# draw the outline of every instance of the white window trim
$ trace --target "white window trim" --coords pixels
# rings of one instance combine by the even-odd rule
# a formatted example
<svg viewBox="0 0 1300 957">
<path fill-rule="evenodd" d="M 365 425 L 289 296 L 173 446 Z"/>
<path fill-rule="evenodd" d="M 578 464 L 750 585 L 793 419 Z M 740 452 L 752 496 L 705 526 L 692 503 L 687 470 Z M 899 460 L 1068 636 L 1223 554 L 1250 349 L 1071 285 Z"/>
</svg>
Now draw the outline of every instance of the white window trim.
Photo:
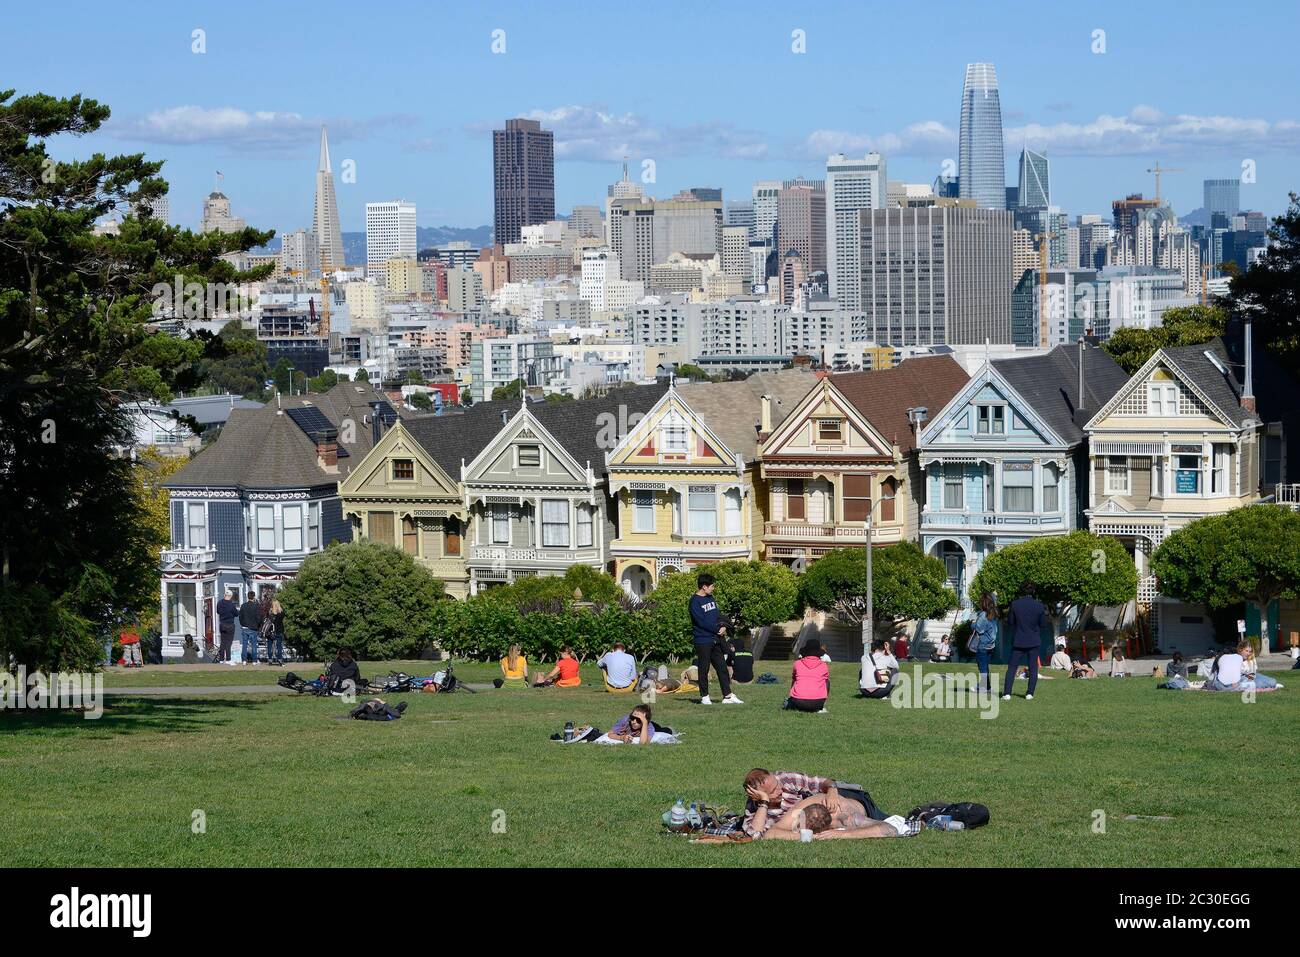
<svg viewBox="0 0 1300 957">
<path fill-rule="evenodd" d="M 573 539 L 572 530 L 572 503 L 567 499 L 543 499 L 541 503 L 540 526 L 540 545 L 544 548 L 571 548 Z M 562 522 L 554 520 L 548 521 L 545 514 L 548 506 L 559 505 L 563 507 L 564 514 Z M 562 529 L 563 541 L 553 542 L 547 540 L 548 525 L 554 530 Z"/>
<path fill-rule="evenodd" d="M 715 487 L 710 493 L 698 492 L 692 494 L 703 496 L 707 494 L 711 496 L 712 502 L 712 509 L 697 509 L 691 507 L 691 494 L 688 489 L 687 498 L 686 518 L 688 534 L 693 536 L 704 535 L 710 535 L 715 536 L 719 534 L 719 506 L 717 489 Z M 712 530 L 695 530 L 692 518 L 696 515 L 712 515 Z"/>
<path fill-rule="evenodd" d="M 298 504 L 281 505 L 281 537 L 283 545 L 283 551 L 295 553 L 305 551 L 306 531 L 305 518 L 302 505 Z M 287 515 L 291 512 L 296 513 L 298 524 L 293 528 L 298 534 L 298 548 L 291 548 L 288 543 L 288 539 L 291 528 L 287 522 Z"/>
<path fill-rule="evenodd" d="M 633 490 L 630 494 L 631 500 L 633 533 L 651 534 L 656 531 L 656 519 L 655 510 L 656 504 L 654 491 L 639 490 Z M 643 527 L 641 519 L 644 513 L 649 515 L 649 527 Z M 638 504 L 639 498 L 649 496 L 649 506 Z"/>
<path fill-rule="evenodd" d="M 1105 494 L 1131 494 L 1132 483 L 1131 478 L 1132 467 L 1127 457 L 1123 456 L 1106 456 L 1104 463 L 1104 486 Z M 1111 459 L 1124 459 L 1124 477 L 1123 486 L 1119 487 L 1113 480 L 1111 468 Z"/>
<path fill-rule="evenodd" d="M 275 506 L 267 504 L 255 505 L 256 511 L 254 518 L 254 528 L 256 551 L 262 553 L 275 553 L 279 551 L 279 544 L 277 530 L 278 525 Z M 260 519 L 264 510 L 269 512 L 271 516 L 271 524 L 267 528 L 262 525 Z M 262 547 L 262 535 L 263 531 L 269 531 L 271 538 L 271 548 Z"/>
<path fill-rule="evenodd" d="M 184 542 L 187 548 L 209 548 L 211 540 L 209 522 L 208 503 L 189 501 L 184 503 Z M 203 518 L 201 525 L 194 524 L 191 519 L 191 509 L 201 509 Z M 201 527 L 204 541 L 201 545 L 195 543 L 193 539 L 192 530 Z"/>
<path fill-rule="evenodd" d="M 490 544 L 509 546 L 511 542 L 511 521 L 509 505 L 500 503 L 489 504 L 488 529 Z M 497 523 L 502 512 L 506 526 L 505 540 L 497 540 Z"/>
<path fill-rule="evenodd" d="M 514 446 L 514 466 L 517 468 L 543 468 L 544 459 L 544 455 L 541 444 L 527 443 L 526 446 L 518 444 Z M 536 464 L 525 465 L 521 460 L 520 453 L 525 447 L 537 449 L 538 459 Z"/>
<path fill-rule="evenodd" d="M 595 508 L 584 503 L 578 503 L 576 510 L 576 540 L 578 548 L 587 548 L 594 547 Z"/>
</svg>

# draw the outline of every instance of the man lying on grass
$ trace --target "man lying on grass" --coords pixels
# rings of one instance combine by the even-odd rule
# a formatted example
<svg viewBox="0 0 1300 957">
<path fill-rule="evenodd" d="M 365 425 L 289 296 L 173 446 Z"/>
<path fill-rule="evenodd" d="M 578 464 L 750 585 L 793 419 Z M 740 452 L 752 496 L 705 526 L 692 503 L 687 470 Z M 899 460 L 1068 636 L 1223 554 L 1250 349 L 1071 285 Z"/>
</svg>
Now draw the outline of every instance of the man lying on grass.
<svg viewBox="0 0 1300 957">
<path fill-rule="evenodd" d="M 745 790 L 749 800 L 742 826 L 743 833 L 751 838 L 772 837 L 776 839 L 795 840 L 800 838 L 798 821 L 805 810 L 814 805 L 820 805 L 829 811 L 835 821 L 834 836 L 859 838 L 903 836 L 915 832 L 902 817 L 893 816 L 881 822 L 873 821 L 863 804 L 854 798 L 842 796 L 831 779 L 786 771 L 772 772 L 756 767 L 745 778 Z"/>
<path fill-rule="evenodd" d="M 813 840 L 889 838 L 913 836 L 921 830 L 919 826 L 912 827 L 900 816 L 894 816 L 884 821 L 873 821 L 857 801 L 831 794 L 806 798 L 762 835 L 762 840 L 803 840 L 802 830 L 809 830 Z"/>
</svg>

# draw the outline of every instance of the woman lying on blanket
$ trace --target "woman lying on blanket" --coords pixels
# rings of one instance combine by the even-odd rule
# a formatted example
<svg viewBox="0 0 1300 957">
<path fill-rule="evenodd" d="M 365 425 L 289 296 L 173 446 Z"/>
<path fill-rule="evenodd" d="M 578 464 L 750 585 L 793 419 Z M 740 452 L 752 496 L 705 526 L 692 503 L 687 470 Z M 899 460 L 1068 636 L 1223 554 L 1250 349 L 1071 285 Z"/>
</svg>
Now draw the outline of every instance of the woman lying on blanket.
<svg viewBox="0 0 1300 957">
<path fill-rule="evenodd" d="M 619 720 L 610 731 L 596 739 L 593 743 L 602 744 L 676 744 L 677 739 L 671 730 L 657 726 L 651 719 L 651 708 L 645 704 L 641 704 Z"/>
</svg>

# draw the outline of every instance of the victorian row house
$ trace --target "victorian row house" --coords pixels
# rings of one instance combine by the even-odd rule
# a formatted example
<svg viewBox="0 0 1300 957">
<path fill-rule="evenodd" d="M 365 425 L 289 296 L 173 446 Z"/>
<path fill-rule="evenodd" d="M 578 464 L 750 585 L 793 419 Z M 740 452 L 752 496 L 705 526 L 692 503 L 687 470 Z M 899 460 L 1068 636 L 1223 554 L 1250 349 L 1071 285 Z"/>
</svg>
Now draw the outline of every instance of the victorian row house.
<svg viewBox="0 0 1300 957">
<path fill-rule="evenodd" d="M 920 430 L 918 464 L 927 483 L 920 515 L 920 544 L 925 553 L 943 560 L 949 581 L 970 611 L 966 588 L 986 557 L 1001 548 L 1040 536 L 1061 535 L 1082 527 L 1088 469 L 1083 424 L 1128 381 L 1125 373 L 1108 354 L 1094 345 L 1062 345 L 1047 354 L 985 362 L 951 399 L 931 412 L 930 419 Z"/>
<path fill-rule="evenodd" d="M 181 656 L 186 634 L 200 642 L 216 638 L 215 605 L 227 588 L 264 595 L 295 575 L 305 556 L 323 550 L 330 542 L 351 540 L 351 532 L 343 514 L 338 485 L 365 456 L 383 430 L 399 418 L 383 394 L 366 385 L 344 382 L 324 394 L 284 398 L 263 408 L 234 408 L 217 441 L 197 455 L 166 482 L 170 495 L 171 543 L 161 554 L 162 655 L 166 658 Z"/>
</svg>

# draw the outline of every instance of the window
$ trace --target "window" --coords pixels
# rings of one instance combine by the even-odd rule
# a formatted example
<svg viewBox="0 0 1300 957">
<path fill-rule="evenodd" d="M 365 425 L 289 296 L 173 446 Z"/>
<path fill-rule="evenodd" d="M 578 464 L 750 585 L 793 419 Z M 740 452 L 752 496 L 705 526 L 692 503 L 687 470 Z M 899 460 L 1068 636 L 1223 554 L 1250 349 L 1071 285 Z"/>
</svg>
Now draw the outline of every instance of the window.
<svg viewBox="0 0 1300 957">
<path fill-rule="evenodd" d="M 172 635 L 198 634 L 196 589 L 194 583 L 170 582 L 165 585 L 167 598 L 167 620 L 163 627 Z"/>
<path fill-rule="evenodd" d="M 881 505 L 879 518 L 883 522 L 891 522 L 896 520 L 895 505 L 897 482 L 893 477 L 888 477 L 881 484 Z"/>
<path fill-rule="evenodd" d="M 508 505 L 502 504 L 492 504 L 490 508 L 491 538 L 491 544 L 510 544 L 510 510 Z"/>
<path fill-rule="evenodd" d="M 672 535 L 680 535 L 682 530 L 682 495 L 679 491 L 669 492 L 671 498 L 672 510 Z"/>
<path fill-rule="evenodd" d="M 1106 494 L 1128 494 L 1130 490 L 1129 464 L 1127 457 L 1117 456 L 1108 456 L 1106 460 L 1105 489 Z"/>
<path fill-rule="evenodd" d="M 568 547 L 570 543 L 569 512 L 569 502 L 565 500 L 542 500 L 542 546 L 547 547 Z"/>
<path fill-rule="evenodd" d="M 792 479 L 787 482 L 787 497 L 786 518 L 793 521 L 804 521 L 806 517 L 805 483 L 800 479 Z"/>
<path fill-rule="evenodd" d="M 1003 462 L 1002 484 L 1003 490 L 1003 511 L 1010 513 L 1027 513 L 1033 511 L 1033 464 L 1028 461 Z"/>
<path fill-rule="evenodd" d="M 581 503 L 577 509 L 577 547 L 591 547 L 594 543 L 594 516 L 592 507 Z"/>
<path fill-rule="evenodd" d="M 982 405 L 977 407 L 977 434 L 1005 434 L 1005 407 L 1000 405 Z"/>
<path fill-rule="evenodd" d="M 1265 435 L 1262 445 L 1263 462 L 1262 467 L 1262 482 L 1266 485 L 1273 485 L 1282 482 L 1282 439 L 1280 435 Z"/>
<path fill-rule="evenodd" d="M 1176 494 L 1196 495 L 1201 493 L 1201 458 L 1199 454 L 1177 454 L 1175 458 L 1175 483 L 1174 490 Z"/>
<path fill-rule="evenodd" d="M 321 546 L 320 525 L 320 503 L 311 503 L 308 507 L 308 549 L 314 551 L 319 550 Z"/>
<path fill-rule="evenodd" d="M 663 453 L 682 454 L 687 453 L 689 439 L 688 430 L 684 421 L 678 414 L 674 413 L 665 418 L 661 427 L 661 441 Z"/>
<path fill-rule="evenodd" d="M 633 531 L 643 533 L 655 531 L 655 492 L 647 490 L 638 490 L 633 493 Z"/>
<path fill-rule="evenodd" d="M 995 511 L 994 482 L 994 466 L 987 464 L 983 466 L 983 492 L 982 511 Z"/>
<path fill-rule="evenodd" d="M 1231 446 L 1226 444 L 1214 444 L 1213 449 L 1213 470 L 1211 476 L 1211 493 L 1221 495 L 1227 493 L 1229 489 L 1228 481 Z"/>
<path fill-rule="evenodd" d="M 1043 488 L 1042 509 L 1043 513 L 1054 513 L 1059 511 L 1059 477 L 1056 465 L 1046 464 L 1042 468 L 1042 482 Z"/>
<path fill-rule="evenodd" d="M 726 535 L 738 535 L 742 533 L 741 492 L 736 489 L 729 489 L 724 494 L 724 529 Z"/>
<path fill-rule="evenodd" d="M 207 548 L 206 523 L 206 506 L 202 503 L 187 503 L 186 509 L 187 519 L 187 541 L 190 548 Z"/>
<path fill-rule="evenodd" d="M 275 551 L 275 524 L 274 509 L 271 505 L 257 506 L 257 551 L 270 552 Z"/>
<path fill-rule="evenodd" d="M 845 522 L 854 523 L 866 522 L 870 515 L 871 505 L 871 480 L 869 475 L 844 475 L 843 490 L 843 497 L 844 501 L 843 516 Z"/>
<path fill-rule="evenodd" d="M 1175 417 L 1178 413 L 1178 391 L 1177 384 L 1172 382 L 1150 382 L 1148 386 L 1148 414 L 1157 417 Z"/>
<path fill-rule="evenodd" d="M 283 540 L 283 550 L 287 552 L 297 552 L 303 550 L 303 523 L 302 508 L 298 506 L 284 506 L 282 510 Z"/>
<path fill-rule="evenodd" d="M 817 424 L 817 438 L 819 442 L 826 442 L 837 443 L 843 441 L 843 432 L 842 421 L 838 419 L 818 419 Z"/>
<path fill-rule="evenodd" d="M 444 521 L 444 556 L 459 556 L 461 552 L 462 531 L 460 519 L 451 517 Z"/>
<path fill-rule="evenodd" d="M 533 445 L 524 446 L 520 445 L 517 450 L 518 458 L 518 465 L 521 467 L 540 467 L 541 461 L 541 454 L 540 447 Z"/>
<path fill-rule="evenodd" d="M 370 512 L 367 521 L 370 540 L 390 545 L 395 544 L 394 537 L 394 518 L 392 512 Z"/>
<path fill-rule="evenodd" d="M 717 500 L 716 490 L 713 486 L 691 487 L 688 496 L 688 532 L 693 535 L 716 535 L 718 531 Z"/>
<path fill-rule="evenodd" d="M 413 459 L 394 459 L 392 462 L 392 478 L 397 481 L 409 481 L 414 480 L 415 476 Z"/>
<path fill-rule="evenodd" d="M 963 478 L 962 466 L 957 464 L 943 465 L 943 508 L 949 510 L 960 510 L 964 508 Z"/>
<path fill-rule="evenodd" d="M 245 549 L 248 551 L 254 551 L 253 519 L 253 510 L 250 508 L 244 508 L 245 528 Z"/>
</svg>

